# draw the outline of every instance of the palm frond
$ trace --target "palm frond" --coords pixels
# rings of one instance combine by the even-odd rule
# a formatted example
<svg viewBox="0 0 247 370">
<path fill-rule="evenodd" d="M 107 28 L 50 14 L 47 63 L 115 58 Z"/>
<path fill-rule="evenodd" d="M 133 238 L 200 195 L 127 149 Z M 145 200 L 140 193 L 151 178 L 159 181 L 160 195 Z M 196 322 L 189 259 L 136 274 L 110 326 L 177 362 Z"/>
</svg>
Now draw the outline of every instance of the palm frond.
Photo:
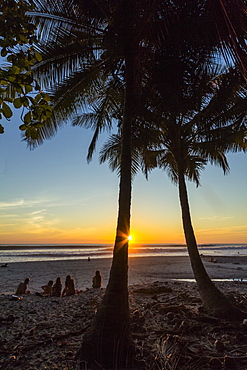
<svg viewBox="0 0 247 370">
<path fill-rule="evenodd" d="M 77 2 L 69 0 L 49 1 L 49 2 L 42 0 L 34 0 L 35 8 L 33 11 L 28 13 L 32 20 L 36 24 L 37 30 L 37 37 L 44 42 L 50 41 L 56 42 L 60 36 L 61 30 L 71 35 L 78 30 L 83 31 L 89 35 L 102 33 L 102 21 L 104 20 L 95 19 L 94 24 L 85 12 L 82 5 Z"/>
<path fill-rule="evenodd" d="M 109 161 L 109 166 L 112 171 L 113 171 L 117 170 L 118 176 L 120 172 L 121 154 L 121 136 L 116 134 L 112 135 L 111 135 L 107 141 L 103 146 L 100 151 L 99 160 L 100 164 L 105 163 L 103 162 Z"/>
<path fill-rule="evenodd" d="M 210 0 L 208 2 L 211 18 L 214 23 L 217 27 L 216 28 L 222 51 L 224 57 L 229 66 L 232 64 L 232 60 L 235 60 L 243 74 L 246 77 L 247 70 L 246 57 L 247 46 L 246 41 L 246 2 L 243 0 L 232 0 L 231 2 L 227 2 L 220 0 Z"/>
<path fill-rule="evenodd" d="M 207 163 L 207 162 L 206 158 L 200 157 L 198 155 L 194 156 L 190 154 L 191 155 L 187 155 L 185 169 L 185 175 L 187 178 L 187 179 L 196 183 L 196 187 L 200 185 L 200 180 L 199 182 L 200 177 L 200 173 L 205 167 Z"/>
</svg>

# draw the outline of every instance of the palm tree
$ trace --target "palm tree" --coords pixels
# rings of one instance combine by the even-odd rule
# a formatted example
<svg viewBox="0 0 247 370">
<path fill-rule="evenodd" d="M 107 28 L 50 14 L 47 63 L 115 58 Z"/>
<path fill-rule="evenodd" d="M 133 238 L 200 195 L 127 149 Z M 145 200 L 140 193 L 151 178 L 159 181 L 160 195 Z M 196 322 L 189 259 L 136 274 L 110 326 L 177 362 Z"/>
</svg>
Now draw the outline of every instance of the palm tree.
<svg viewBox="0 0 247 370">
<path fill-rule="evenodd" d="M 204 306 L 210 312 L 216 315 L 233 319 L 244 318 L 243 314 L 229 303 L 224 296 L 213 284 L 204 267 L 199 254 L 192 224 L 185 178 L 194 181 L 199 185 L 200 172 L 205 166 L 208 161 L 221 167 L 225 174 L 229 169 L 225 154 L 229 151 L 246 150 L 246 141 L 247 127 L 246 123 L 247 105 L 246 106 L 247 96 L 246 82 L 236 69 L 230 68 L 228 72 L 222 74 L 217 68 L 211 72 L 200 68 L 195 58 L 194 62 L 192 57 L 177 55 L 175 51 L 171 56 L 160 54 L 157 61 L 158 67 L 155 73 L 159 72 L 154 78 L 157 91 L 156 109 L 159 114 L 163 126 L 162 133 L 162 140 L 164 147 L 157 154 L 157 163 L 159 167 L 167 170 L 170 177 L 178 186 L 184 232 L 192 268 Z M 169 92 L 163 87 L 163 81 L 170 77 L 171 72 L 169 68 L 173 60 L 177 63 L 175 72 L 175 87 Z"/>
<path fill-rule="evenodd" d="M 188 3 L 160 1 L 103 0 L 87 1 L 70 0 L 50 1 L 35 0 L 37 11 L 29 14 L 38 21 L 40 43 L 38 46 L 43 55 L 43 62 L 36 66 L 36 73 L 41 77 L 46 73 L 42 81 L 44 88 L 54 92 L 54 113 L 52 119 L 40 130 L 39 143 L 55 134 L 58 126 L 67 120 L 74 119 L 74 123 L 92 125 L 90 115 L 85 109 L 85 105 L 96 102 L 94 114 L 98 121 L 94 122 L 95 132 L 89 155 L 90 158 L 99 134 L 105 126 L 110 128 L 114 120 L 121 120 L 121 156 L 118 218 L 112 265 L 109 281 L 103 301 L 92 323 L 91 327 L 83 338 L 82 356 L 90 361 L 97 361 L 109 368 L 124 366 L 131 348 L 127 284 L 128 262 L 128 238 L 130 227 L 131 185 L 131 150 L 132 130 L 135 124 L 134 114 L 139 102 L 138 97 L 143 87 L 147 86 L 151 70 L 154 66 L 153 61 L 156 49 L 169 48 L 175 44 L 185 45 L 189 52 L 191 43 L 195 47 L 205 49 L 205 53 L 210 54 L 221 48 L 240 64 L 245 46 L 243 32 L 244 24 L 242 3 L 236 7 L 221 1 L 197 1 Z M 112 87 L 117 80 L 124 84 L 124 93 L 122 99 L 122 108 L 118 110 L 118 114 L 111 116 L 108 110 L 111 104 Z M 210 8 L 217 7 L 217 13 L 221 12 L 225 17 L 219 17 L 215 24 L 210 17 Z M 97 90 L 109 92 L 105 98 L 97 100 Z M 166 40 L 168 35 L 176 36 L 171 46 Z M 96 105 L 98 101 L 105 102 L 100 107 Z M 195 39 L 195 30 L 199 37 Z"/>
<path fill-rule="evenodd" d="M 85 38 L 86 26 L 91 24 L 86 15 L 83 19 L 83 26 L 78 25 L 79 18 L 70 23 L 68 27 L 69 31 L 65 30 L 61 38 L 61 17 L 57 22 L 52 32 L 52 42 L 42 46 L 43 50 L 43 61 L 36 70 L 39 77 L 45 70 L 53 74 L 52 68 L 61 61 L 62 71 L 56 69 L 56 90 L 54 95 L 55 105 L 53 117 L 50 124 L 41 129 L 39 141 L 53 134 L 56 130 L 58 124 L 67 117 L 74 116 L 83 105 L 93 103 L 93 114 L 86 112 L 75 117 L 74 124 L 93 124 L 96 129 L 89 151 L 89 159 L 95 146 L 95 142 L 101 130 L 107 125 L 111 127 L 113 119 L 118 119 L 112 113 L 111 96 L 115 86 L 124 81 L 124 93 L 122 99 L 121 123 L 122 127 L 121 156 L 121 173 L 119 193 L 119 208 L 113 258 L 109 280 L 103 300 L 90 328 L 83 338 L 83 345 L 79 356 L 90 361 L 97 361 L 108 368 L 125 366 L 132 350 L 132 341 L 130 335 L 128 296 L 128 239 L 130 224 L 131 183 L 131 133 L 133 117 L 133 110 L 140 79 L 137 67 L 141 68 L 142 60 L 139 55 L 140 34 L 134 31 L 135 24 L 134 17 L 137 11 L 136 6 L 132 1 L 127 0 L 122 2 L 108 2 L 108 7 L 102 3 L 104 9 L 102 19 L 98 15 L 96 35 L 92 36 L 88 29 L 84 47 L 80 46 Z M 72 10 L 73 16 L 84 14 L 79 9 L 77 4 L 76 14 Z M 69 76 L 67 60 L 72 63 Z M 79 44 L 80 50 L 79 56 L 74 54 Z M 142 46 L 142 57 L 148 47 Z M 45 21 L 40 27 L 41 33 L 46 25 Z M 141 22 L 149 22 L 149 12 L 148 17 Z M 59 34 L 56 33 L 56 28 L 59 23 Z M 95 9 L 88 9 L 93 13 Z"/>
<path fill-rule="evenodd" d="M 205 309 L 215 315 L 232 319 L 240 319 L 247 315 L 234 307 L 218 289 L 209 277 L 203 264 L 197 246 L 196 239 L 192 224 L 185 178 L 195 182 L 198 187 L 201 172 L 208 162 L 220 166 L 226 174 L 230 170 L 225 153 L 232 151 L 246 150 L 246 142 L 247 128 L 246 121 L 247 107 L 246 103 L 247 97 L 247 91 L 245 82 L 233 69 L 229 72 L 212 79 L 212 75 L 203 73 L 198 76 L 195 70 L 190 82 L 186 78 L 186 88 L 181 95 L 176 107 L 173 105 L 168 108 L 168 112 L 156 112 L 152 117 L 158 124 L 152 126 L 145 125 L 140 118 L 140 126 L 136 126 L 133 133 L 132 164 L 132 173 L 134 174 L 141 169 L 147 176 L 149 171 L 158 166 L 167 171 L 169 176 L 178 186 L 184 232 L 192 268 Z M 100 163 L 109 160 L 111 170 L 119 169 L 120 135 L 113 135 L 103 147 L 100 154 Z M 187 65 L 187 76 L 191 67 Z"/>
<path fill-rule="evenodd" d="M 164 169 L 168 169 L 168 172 L 174 182 L 178 184 L 180 202 L 182 213 L 182 219 L 185 237 L 192 268 L 205 309 L 212 314 L 221 317 L 225 317 L 229 319 L 241 319 L 246 316 L 230 304 L 223 294 L 218 290 L 208 275 L 205 269 L 198 251 L 196 239 L 192 224 L 185 177 L 199 184 L 199 174 L 208 160 L 220 166 L 225 174 L 229 169 L 228 164 L 224 152 L 232 150 L 236 151 L 245 149 L 245 142 L 244 137 L 246 134 L 246 128 L 239 132 L 234 124 L 224 130 L 212 129 L 208 133 L 212 138 L 211 140 L 199 141 L 198 143 L 194 142 L 195 138 L 193 130 L 184 129 L 183 124 L 178 127 L 179 134 L 175 143 L 174 136 L 166 149 L 159 153 L 158 165 Z M 216 134 L 216 140 L 212 139 Z"/>
</svg>

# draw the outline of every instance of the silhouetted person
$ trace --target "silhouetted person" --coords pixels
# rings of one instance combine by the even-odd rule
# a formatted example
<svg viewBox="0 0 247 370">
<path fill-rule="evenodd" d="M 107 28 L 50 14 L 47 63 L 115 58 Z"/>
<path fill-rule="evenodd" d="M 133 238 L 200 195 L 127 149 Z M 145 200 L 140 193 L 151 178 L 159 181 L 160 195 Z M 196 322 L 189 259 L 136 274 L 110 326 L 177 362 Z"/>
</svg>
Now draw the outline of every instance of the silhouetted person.
<svg viewBox="0 0 247 370">
<path fill-rule="evenodd" d="M 52 291 L 52 296 L 59 297 L 61 296 L 62 288 L 62 279 L 59 277 L 57 277 L 56 281 L 53 286 Z"/>
<path fill-rule="evenodd" d="M 41 295 L 46 296 L 51 296 L 52 290 L 53 281 L 51 280 L 50 280 L 47 285 L 41 286 L 42 290 L 43 288 L 43 294 Z"/>
<path fill-rule="evenodd" d="M 39 296 L 43 297 L 47 297 L 51 296 L 52 290 L 53 281 L 51 280 L 50 280 L 47 285 L 42 286 L 40 287 L 44 290 L 43 291 L 42 293 L 37 292 L 36 295 Z"/>
<path fill-rule="evenodd" d="M 71 275 L 67 275 L 66 278 L 65 283 L 65 287 L 63 291 L 62 296 L 67 295 L 65 296 L 70 296 L 75 294 L 75 287 L 73 277 L 72 279 Z"/>
<path fill-rule="evenodd" d="M 102 277 L 99 270 L 97 270 L 94 277 L 93 278 L 93 288 L 100 288 L 101 286 L 102 281 Z"/>
<path fill-rule="evenodd" d="M 15 295 L 18 295 L 27 294 L 31 292 L 27 290 L 28 285 L 30 281 L 30 278 L 26 278 L 24 282 L 19 284 L 16 291 Z"/>
</svg>

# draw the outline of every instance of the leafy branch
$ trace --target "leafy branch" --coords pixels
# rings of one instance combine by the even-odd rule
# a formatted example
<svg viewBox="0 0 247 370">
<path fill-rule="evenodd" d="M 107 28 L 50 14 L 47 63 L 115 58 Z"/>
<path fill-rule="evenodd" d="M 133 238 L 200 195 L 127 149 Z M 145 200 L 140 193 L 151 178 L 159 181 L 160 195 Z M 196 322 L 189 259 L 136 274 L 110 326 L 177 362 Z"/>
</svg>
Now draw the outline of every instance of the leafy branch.
<svg viewBox="0 0 247 370">
<path fill-rule="evenodd" d="M 25 12 L 32 10 L 33 6 L 32 0 L 6 0 L 0 7 L 0 40 L 1 56 L 6 59 L 6 64 L 0 70 L 0 119 L 4 118 L 10 120 L 13 114 L 12 105 L 16 108 L 22 108 L 21 120 L 23 121 L 19 128 L 24 131 L 26 136 L 34 139 L 38 139 L 38 131 L 43 125 L 45 121 L 51 117 L 52 113 L 49 95 L 41 90 L 39 85 L 33 77 L 32 68 L 34 65 L 42 60 L 42 56 L 32 45 L 35 40 L 35 33 L 36 27 L 30 21 Z M 0 123 L 0 133 L 4 134 L 4 128 Z M 19 48 L 24 46 L 26 47 L 26 52 Z M 34 91 L 37 91 L 36 96 Z"/>
</svg>

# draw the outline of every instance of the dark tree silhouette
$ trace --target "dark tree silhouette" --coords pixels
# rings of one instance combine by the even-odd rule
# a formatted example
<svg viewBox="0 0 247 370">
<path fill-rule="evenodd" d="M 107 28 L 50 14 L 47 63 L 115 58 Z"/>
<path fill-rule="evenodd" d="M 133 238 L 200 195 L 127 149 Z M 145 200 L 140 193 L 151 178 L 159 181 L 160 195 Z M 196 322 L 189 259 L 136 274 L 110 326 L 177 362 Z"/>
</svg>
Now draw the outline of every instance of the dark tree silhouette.
<svg viewBox="0 0 247 370">
<path fill-rule="evenodd" d="M 131 190 L 131 164 L 132 130 L 135 125 L 135 110 L 140 103 L 139 96 L 144 88 L 149 83 L 151 71 L 155 66 L 155 51 L 161 49 L 168 50 L 176 44 L 185 45 L 188 52 L 195 48 L 202 48 L 209 56 L 220 49 L 224 50 L 226 59 L 234 59 L 244 72 L 243 58 L 246 48 L 245 33 L 244 4 L 236 0 L 231 3 L 225 0 L 182 1 L 146 0 L 66 0 L 52 1 L 34 0 L 37 10 L 29 14 L 37 22 L 39 43 L 37 47 L 42 51 L 43 62 L 35 68 L 37 75 L 47 74 L 43 79 L 43 87 L 54 92 L 54 112 L 52 118 L 40 131 L 38 143 L 54 135 L 58 126 L 67 120 L 74 119 L 74 123 L 91 125 L 88 113 L 85 109 L 85 105 L 92 105 L 96 100 L 106 104 L 100 106 L 94 105 L 98 121 L 94 123 L 95 132 L 90 149 L 89 158 L 93 151 L 98 136 L 105 127 L 110 128 L 114 120 L 121 121 L 121 157 L 118 216 L 113 258 L 109 281 L 102 304 L 99 308 L 90 328 L 83 338 L 81 357 L 91 363 L 98 363 L 109 369 L 126 367 L 132 351 L 132 343 L 130 333 L 127 283 L 128 279 L 128 238 L 130 226 Z M 112 87 L 116 81 L 124 84 L 124 93 L 122 99 L 122 109 L 117 109 L 118 115 L 110 115 L 108 109 L 111 103 Z M 98 91 L 107 91 L 108 95 L 97 100 Z M 111 88 L 106 88 L 111 83 Z"/>
<path fill-rule="evenodd" d="M 133 131 L 132 164 L 132 174 L 136 173 L 140 169 L 147 175 L 149 171 L 158 166 L 167 171 L 172 181 L 178 185 L 184 232 L 192 268 L 205 309 L 212 314 L 234 320 L 242 319 L 246 314 L 235 308 L 216 287 L 207 273 L 200 256 L 192 223 L 185 177 L 199 185 L 200 172 L 205 168 L 206 164 L 210 162 L 221 167 L 225 173 L 230 170 L 225 153 L 232 151 L 245 151 L 247 130 L 246 118 L 247 112 L 247 92 L 245 80 L 233 69 L 222 75 L 213 75 L 203 72 L 199 76 L 196 70 L 191 74 L 191 61 L 184 69 L 183 75 L 191 77 L 190 81 L 186 77 L 186 83 L 180 82 L 178 86 L 184 91 L 177 91 L 176 96 L 180 96 L 175 107 L 172 95 L 170 102 L 173 105 L 169 107 L 167 112 L 160 111 L 166 102 L 169 106 L 168 97 L 162 105 L 162 91 L 158 93 L 158 108 L 155 113 L 155 106 L 148 107 L 153 113 L 152 117 L 156 124 L 147 123 L 151 113 L 148 113 L 146 122 L 140 117 L 140 127 L 136 126 Z M 102 149 L 100 155 L 100 162 L 109 161 L 111 169 L 119 171 L 120 159 L 120 135 L 112 135 Z M 157 100 L 153 99 L 157 105 Z"/>
</svg>

